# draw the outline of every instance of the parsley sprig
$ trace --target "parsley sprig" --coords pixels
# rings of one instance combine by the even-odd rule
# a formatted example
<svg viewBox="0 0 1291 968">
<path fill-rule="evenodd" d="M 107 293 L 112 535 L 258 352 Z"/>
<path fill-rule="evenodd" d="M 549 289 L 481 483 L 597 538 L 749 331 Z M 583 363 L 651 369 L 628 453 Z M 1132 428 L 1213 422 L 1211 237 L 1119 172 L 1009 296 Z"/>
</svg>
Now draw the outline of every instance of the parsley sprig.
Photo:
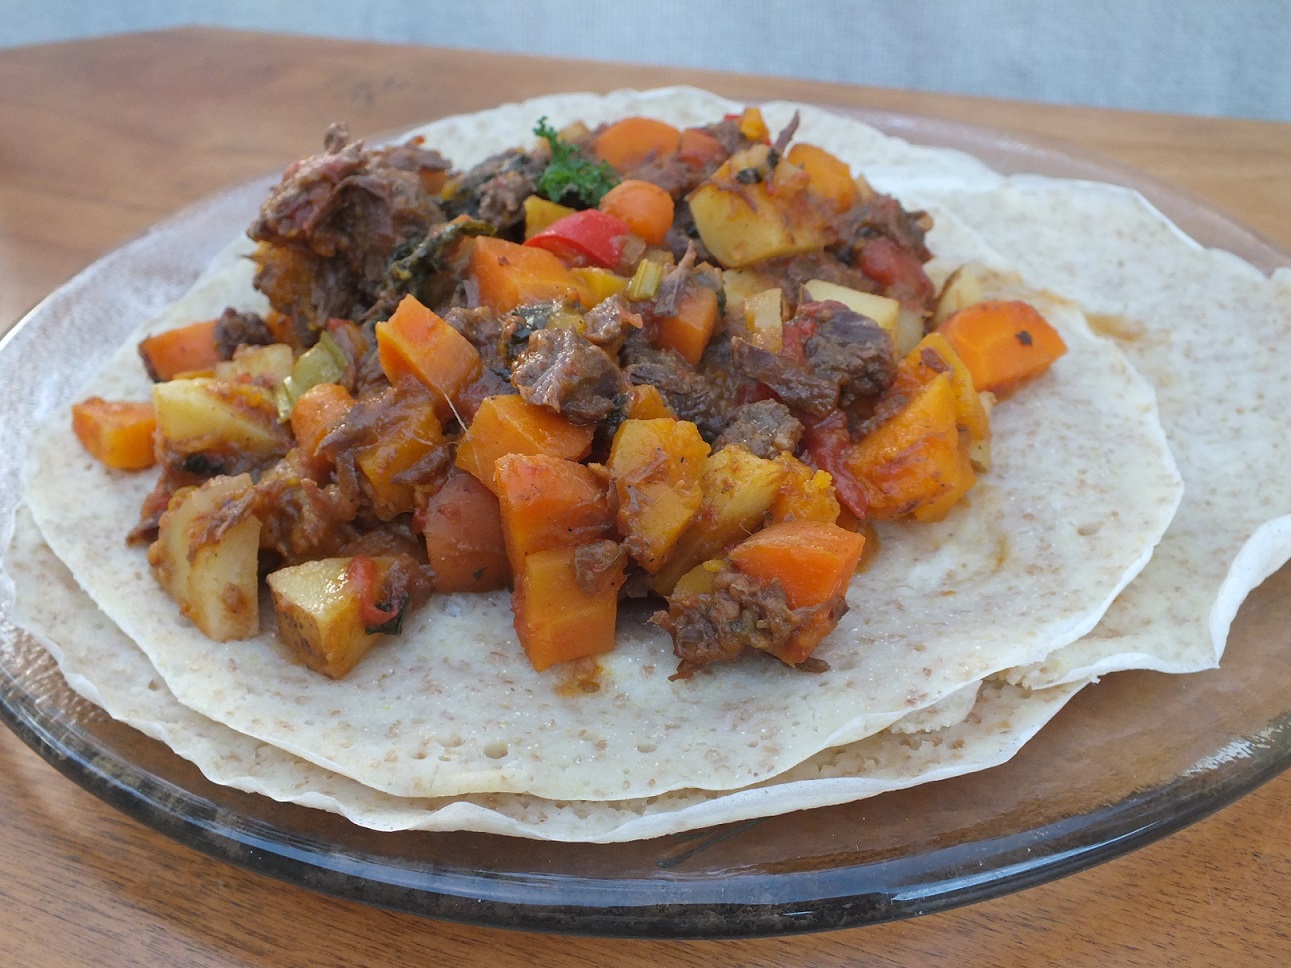
<svg viewBox="0 0 1291 968">
<path fill-rule="evenodd" d="M 618 183 L 618 176 L 607 162 L 595 162 L 584 156 L 578 147 L 563 140 L 543 116 L 534 129 L 534 133 L 548 142 L 551 152 L 551 160 L 537 182 L 538 192 L 550 201 L 575 207 L 596 207 L 603 195 Z"/>
</svg>

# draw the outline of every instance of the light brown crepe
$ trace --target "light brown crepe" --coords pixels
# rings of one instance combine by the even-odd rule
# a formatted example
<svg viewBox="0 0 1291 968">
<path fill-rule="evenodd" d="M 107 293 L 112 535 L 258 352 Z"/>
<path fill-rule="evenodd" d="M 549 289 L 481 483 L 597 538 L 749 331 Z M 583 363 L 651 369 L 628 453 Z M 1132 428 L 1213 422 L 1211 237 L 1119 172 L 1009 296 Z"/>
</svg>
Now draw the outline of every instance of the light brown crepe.
<svg viewBox="0 0 1291 968">
<path fill-rule="evenodd" d="M 1178 500 L 1178 483 L 1155 416 L 1153 395 L 1109 343 L 1092 338 L 1073 303 L 1042 299 L 1073 347 L 1052 373 L 995 411 L 996 468 L 944 525 L 892 528 L 875 569 L 858 578 L 849 597 L 854 617 L 820 652 L 835 669 L 811 678 L 767 663 L 721 669 L 685 684 L 664 683 L 672 665 L 666 645 L 628 628 L 599 695 L 571 701 L 522 666 L 501 598 L 439 599 L 403 642 L 383 647 L 340 685 L 313 678 L 266 640 L 215 646 L 186 626 L 137 562 L 87 552 L 119 540 L 107 502 L 131 517 L 148 485 L 103 471 L 77 453 L 55 420 L 33 466 L 28 498 L 50 543 L 89 593 L 144 649 L 183 705 L 197 711 L 203 740 L 167 739 L 207 768 L 232 730 L 391 794 L 448 796 L 510 790 L 547 818 L 551 800 L 618 800 L 594 810 L 585 804 L 570 809 L 619 819 L 587 827 L 588 839 L 637 836 L 855 798 L 870 790 L 927 779 L 946 764 L 926 755 L 918 764 L 891 758 L 886 780 L 853 757 L 865 744 L 900 742 L 874 732 L 993 673 L 1052 659 L 1057 649 L 1087 634 L 1122 585 L 1144 564 Z M 680 123 L 704 123 L 732 108 L 706 94 L 673 91 L 543 101 L 442 123 L 428 138 L 462 165 L 518 141 L 541 113 L 560 123 L 647 112 Z M 799 136 L 843 156 L 882 189 L 902 193 L 901 178 L 935 202 L 934 189 L 987 192 L 1000 179 L 965 156 L 912 147 L 805 108 Z M 981 742 L 955 770 L 987 766 L 1012 746 L 988 741 L 990 720 L 1020 738 L 1054 712 L 1065 692 L 1029 693 L 993 683 L 986 687 L 962 738 Z M 994 260 L 1000 244 L 940 210 L 932 244 L 944 266 L 962 259 Z M 244 278 L 217 273 L 203 293 L 161 325 L 201 316 L 205 298 L 218 310 L 230 292 L 248 298 Z M 130 349 L 102 376 L 109 394 L 140 388 Z M 1104 657 L 1114 667 L 1166 663 L 1167 642 Z M 440 817 L 477 813 L 482 797 L 469 794 L 456 806 L 418 801 L 417 809 Z M 70 507 L 56 495 L 70 480 L 105 500 Z M 262 781 L 250 770 L 236 784 L 292 792 L 296 780 Z M 1056 237 L 1073 238 L 1057 206 L 1046 224 Z M 454 151 L 453 135 L 472 135 L 475 153 Z M 651 823 L 621 821 L 649 802 Z M 584 839 L 561 822 L 549 828 L 559 839 Z M 787 119 L 788 106 L 766 107 L 772 125 Z M 1031 673 L 1039 681 L 1070 679 L 1076 666 L 1059 674 Z M 299 782 L 348 783 L 324 771 Z M 1206 656 L 1190 655 L 1191 668 L 1214 662 L 1214 645 Z M 543 821 L 518 832 L 541 837 Z M 836 775 L 820 774 L 821 762 L 835 763 Z M 739 789 L 727 797 L 697 790 Z"/>
<path fill-rule="evenodd" d="M 526 794 L 474 794 L 445 798 L 402 798 L 375 790 L 207 719 L 177 702 L 141 651 L 95 607 L 40 536 L 25 509 L 20 508 L 9 558 L 19 601 L 14 620 L 34 633 L 54 656 L 71 687 L 112 715 L 161 741 L 192 762 L 212 781 L 284 802 L 331 811 L 373 830 L 479 831 L 548 840 L 607 843 L 641 839 L 769 815 L 851 801 L 996 765 L 1007 760 L 1080 689 L 1076 683 L 1036 692 L 999 681 L 970 686 L 940 714 L 949 722 L 939 727 L 933 709 L 908 716 L 890 729 L 845 747 L 820 753 L 768 783 L 719 795 L 694 789 L 620 801 L 554 801 Z"/>
</svg>

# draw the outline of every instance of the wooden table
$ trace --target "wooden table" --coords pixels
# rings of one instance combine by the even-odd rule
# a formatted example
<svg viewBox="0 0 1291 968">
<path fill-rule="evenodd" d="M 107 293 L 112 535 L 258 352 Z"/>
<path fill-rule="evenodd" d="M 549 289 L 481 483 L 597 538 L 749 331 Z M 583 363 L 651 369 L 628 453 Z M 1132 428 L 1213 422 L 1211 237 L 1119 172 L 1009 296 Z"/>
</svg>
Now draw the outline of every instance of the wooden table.
<svg viewBox="0 0 1291 968">
<path fill-rule="evenodd" d="M 4 731 L 0 746 L 0 963 L 31 968 L 73 965 L 375 965 L 491 962 L 492 966 L 592 964 L 822 965 L 1063 964 L 1203 966 L 1291 963 L 1291 811 L 1291 774 L 1285 774 L 1213 817 L 1126 857 L 1046 886 L 940 915 L 825 935 L 737 942 L 624 942 L 550 937 L 436 923 L 319 896 L 210 860 L 126 819 L 75 787 Z M 1134 114 L 710 73 L 194 29 L 0 51 L 0 332 L 80 268 L 186 203 L 249 177 L 276 169 L 315 146 L 330 120 L 345 119 L 360 136 L 544 92 L 692 82 L 743 99 L 785 97 L 935 115 L 1073 142 L 1084 150 L 1136 167 L 1210 201 L 1284 246 L 1291 247 L 1291 125 Z"/>
</svg>

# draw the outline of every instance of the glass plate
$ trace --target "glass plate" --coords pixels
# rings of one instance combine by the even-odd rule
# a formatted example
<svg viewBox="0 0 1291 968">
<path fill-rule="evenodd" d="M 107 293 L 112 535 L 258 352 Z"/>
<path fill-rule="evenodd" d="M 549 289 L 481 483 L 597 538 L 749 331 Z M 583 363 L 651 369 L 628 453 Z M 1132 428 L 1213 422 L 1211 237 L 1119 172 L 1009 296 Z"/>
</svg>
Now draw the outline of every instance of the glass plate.
<svg viewBox="0 0 1291 968">
<path fill-rule="evenodd" d="M 570 846 L 475 834 L 375 833 L 326 814 L 219 787 L 162 745 L 112 720 L 70 691 L 46 653 L 9 622 L 9 601 L 0 601 L 0 718 L 57 769 L 121 811 L 211 856 L 326 893 L 435 918 L 554 932 L 655 937 L 734 937 L 851 927 L 934 912 L 1044 882 L 1125 853 L 1218 809 L 1280 772 L 1291 760 L 1291 698 L 1267 669 L 1280 664 L 1291 639 L 1284 601 L 1291 601 L 1290 568 L 1274 576 L 1250 597 L 1237 619 L 1222 669 L 1193 676 L 1120 673 L 1083 692 L 1011 762 L 993 770 L 845 805 L 630 844 Z M 224 242 L 246 226 L 269 185 L 267 180 L 233 189 L 174 217 L 94 265 L 38 305 L 0 345 L 0 453 L 12 456 L 0 469 L 0 522 L 6 541 L 27 438 L 41 416 L 74 400 L 78 384 L 137 326 L 140 301 L 158 310 L 182 291 Z M 838 109 L 907 139 L 966 150 L 1000 169 L 1118 182 L 1139 189 L 1200 242 L 1229 249 L 1268 272 L 1291 257 L 1209 207 L 1130 171 L 981 128 L 926 118 Z M 133 315 L 123 312 L 122 292 L 129 292 Z"/>
</svg>

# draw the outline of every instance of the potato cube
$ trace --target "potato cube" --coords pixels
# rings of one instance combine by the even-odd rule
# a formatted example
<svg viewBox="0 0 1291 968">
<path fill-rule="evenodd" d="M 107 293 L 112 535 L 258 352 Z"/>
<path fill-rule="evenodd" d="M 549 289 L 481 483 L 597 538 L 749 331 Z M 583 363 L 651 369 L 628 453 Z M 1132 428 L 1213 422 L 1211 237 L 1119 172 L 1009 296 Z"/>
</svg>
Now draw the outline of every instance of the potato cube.
<svg viewBox="0 0 1291 968">
<path fill-rule="evenodd" d="M 158 537 L 149 550 L 149 560 L 159 584 L 178 602 L 181 611 L 210 639 L 224 641 L 250 637 L 259 631 L 258 558 L 261 521 L 248 514 L 235 519 L 231 526 L 224 526 L 217 516 L 229 513 L 228 506 L 252 487 L 249 474 L 236 477 L 215 477 L 196 488 L 183 488 L 174 495 L 161 518 Z"/>
<path fill-rule="evenodd" d="M 274 571 L 267 579 L 277 616 L 280 636 L 310 668 L 331 678 L 338 679 L 346 675 L 381 637 L 381 633 L 371 633 L 365 628 L 355 587 L 347 578 L 351 557 L 339 557 L 311 561 Z M 376 557 L 378 569 L 385 570 L 389 562 Z"/>
<path fill-rule="evenodd" d="M 204 451 L 232 449 L 259 459 L 271 459 L 285 454 L 291 445 L 290 437 L 279 421 L 277 408 L 271 393 L 261 386 L 202 377 L 154 384 L 153 399 L 157 417 L 157 433 L 163 446 L 181 454 L 192 454 Z"/>
</svg>

